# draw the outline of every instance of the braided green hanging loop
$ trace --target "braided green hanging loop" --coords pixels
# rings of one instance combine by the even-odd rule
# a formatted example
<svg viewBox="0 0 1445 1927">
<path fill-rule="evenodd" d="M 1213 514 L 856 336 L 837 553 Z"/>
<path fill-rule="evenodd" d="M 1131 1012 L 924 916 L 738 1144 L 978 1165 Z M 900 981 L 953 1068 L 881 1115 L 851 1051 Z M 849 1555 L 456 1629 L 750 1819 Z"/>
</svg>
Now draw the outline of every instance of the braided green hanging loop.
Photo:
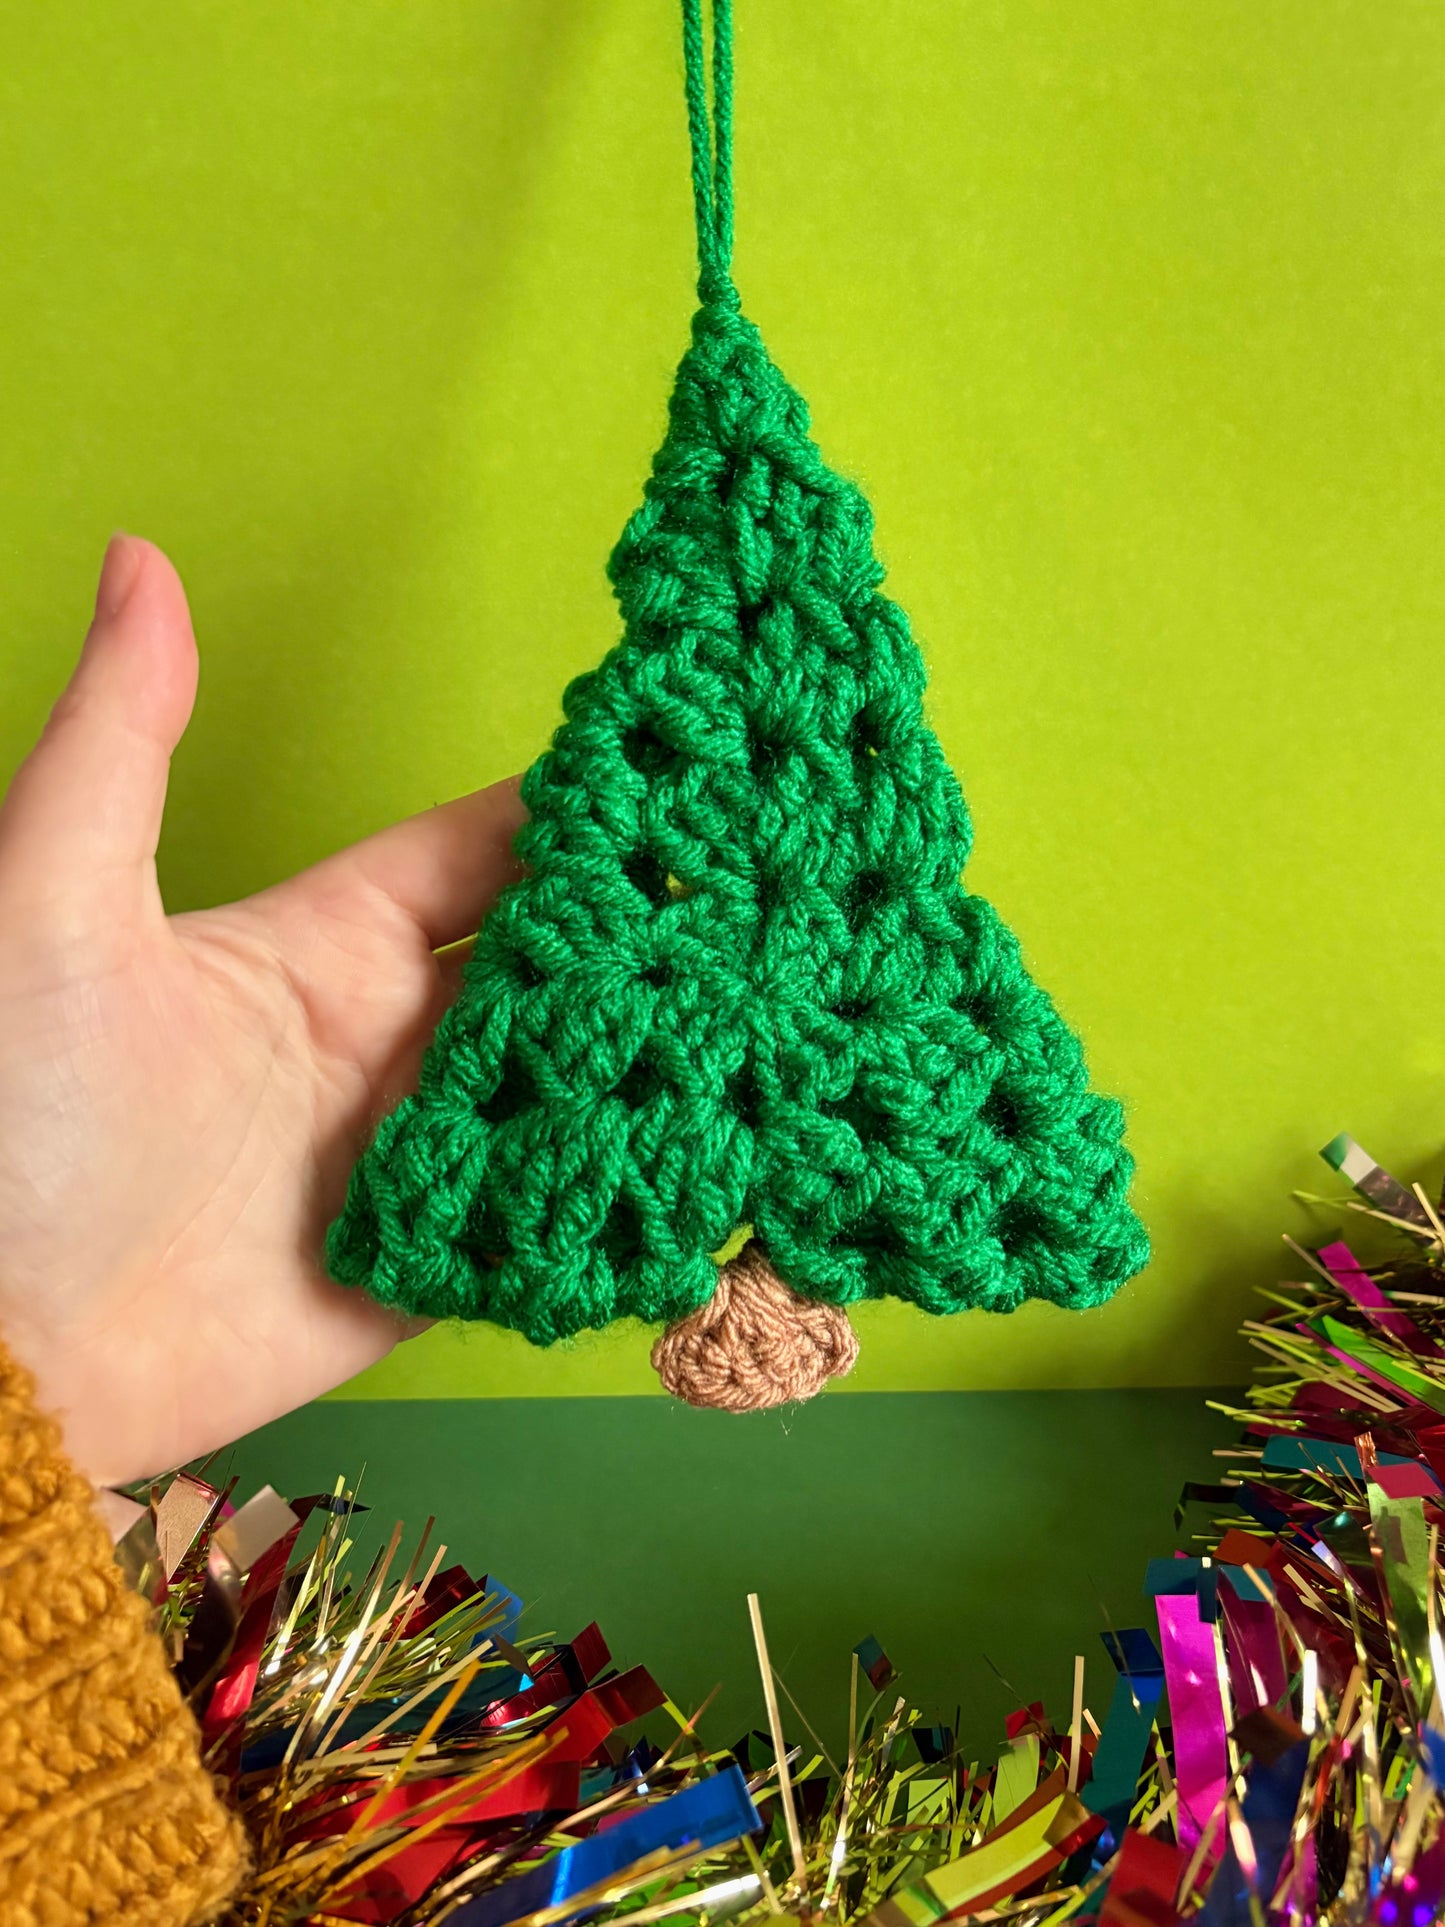
<svg viewBox="0 0 1445 1927">
<path fill-rule="evenodd" d="M 705 305 L 740 306 L 731 277 L 733 234 L 732 159 L 732 33 L 731 0 L 712 0 L 713 48 L 712 73 L 712 111 L 709 117 L 703 20 L 703 0 L 682 0 L 687 109 L 692 158 L 692 177 L 699 260 L 699 296 Z"/>
</svg>

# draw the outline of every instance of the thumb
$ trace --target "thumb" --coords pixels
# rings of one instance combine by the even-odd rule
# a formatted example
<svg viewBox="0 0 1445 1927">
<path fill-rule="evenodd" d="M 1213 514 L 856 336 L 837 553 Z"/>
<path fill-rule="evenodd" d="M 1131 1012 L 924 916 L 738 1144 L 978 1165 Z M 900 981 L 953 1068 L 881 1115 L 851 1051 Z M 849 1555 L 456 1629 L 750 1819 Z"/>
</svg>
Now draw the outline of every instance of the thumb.
<svg viewBox="0 0 1445 1927">
<path fill-rule="evenodd" d="M 196 692 L 197 652 L 185 594 L 174 567 L 157 547 L 138 538 L 117 534 L 107 548 L 92 622 L 78 663 L 36 747 L 16 774 L 0 810 L 0 878 L 25 898 L 67 897 L 83 887 L 92 908 L 98 895 L 110 915 L 119 907 L 112 891 L 154 882 L 154 865 L 172 753 L 189 720 Z"/>
</svg>

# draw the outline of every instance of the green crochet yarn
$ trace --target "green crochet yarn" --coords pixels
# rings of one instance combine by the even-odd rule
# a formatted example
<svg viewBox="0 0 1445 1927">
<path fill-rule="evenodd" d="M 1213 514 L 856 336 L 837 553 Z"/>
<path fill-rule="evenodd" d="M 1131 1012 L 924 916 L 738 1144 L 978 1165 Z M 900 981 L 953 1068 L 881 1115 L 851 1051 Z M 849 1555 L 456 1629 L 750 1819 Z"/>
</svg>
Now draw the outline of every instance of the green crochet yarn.
<svg viewBox="0 0 1445 1927">
<path fill-rule="evenodd" d="M 624 1315 L 667 1321 L 698 1308 L 714 1290 L 714 1253 L 745 1223 L 795 1290 L 838 1303 L 891 1294 L 933 1312 L 1013 1308 L 1030 1295 L 1075 1308 L 1099 1304 L 1145 1263 L 1148 1242 L 1126 1199 L 1131 1170 L 1118 1103 L 1090 1092 L 1080 1046 L 1023 968 L 1016 940 L 985 901 L 961 887 L 972 833 L 961 792 L 922 716 L 924 670 L 903 612 L 882 594 L 866 499 L 820 459 L 803 400 L 773 365 L 730 280 L 730 57 L 726 0 L 715 3 L 713 156 L 706 106 L 699 0 L 683 0 L 702 298 L 649 483 L 609 563 L 625 629 L 619 646 L 564 694 L 565 723 L 523 781 L 530 818 L 517 843 L 527 871 L 494 908 L 425 1062 L 419 1090 L 380 1125 L 327 1242 L 332 1273 L 411 1313 L 490 1319 L 544 1344 Z"/>
</svg>

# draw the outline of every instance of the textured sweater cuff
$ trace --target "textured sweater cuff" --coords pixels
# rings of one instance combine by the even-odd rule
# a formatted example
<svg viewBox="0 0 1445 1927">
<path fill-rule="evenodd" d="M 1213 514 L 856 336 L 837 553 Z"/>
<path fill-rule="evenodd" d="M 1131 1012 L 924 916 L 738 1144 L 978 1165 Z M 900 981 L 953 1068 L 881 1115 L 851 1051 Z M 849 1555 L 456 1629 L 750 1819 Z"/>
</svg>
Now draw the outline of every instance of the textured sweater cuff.
<svg viewBox="0 0 1445 1927">
<path fill-rule="evenodd" d="M 58 1927 L 124 1920 L 139 1927 L 176 1927 L 213 1918 L 240 1877 L 242 1832 L 201 1763 L 199 1735 L 141 1601 L 125 1584 L 87 1482 L 66 1460 L 55 1423 L 36 1412 L 31 1377 L 0 1347 L 0 1927 Z"/>
</svg>

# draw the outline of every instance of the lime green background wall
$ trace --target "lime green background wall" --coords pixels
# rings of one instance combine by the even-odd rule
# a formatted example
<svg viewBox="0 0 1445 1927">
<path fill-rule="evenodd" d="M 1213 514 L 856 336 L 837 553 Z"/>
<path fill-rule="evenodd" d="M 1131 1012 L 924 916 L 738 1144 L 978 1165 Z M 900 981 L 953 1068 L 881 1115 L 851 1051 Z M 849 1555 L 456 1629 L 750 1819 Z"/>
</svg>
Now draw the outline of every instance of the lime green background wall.
<svg viewBox="0 0 1445 1927">
<path fill-rule="evenodd" d="M 1445 11 L 1425 0 L 739 0 L 739 280 L 781 363 L 810 396 L 824 449 L 872 492 L 883 554 L 931 661 L 933 719 L 965 783 L 979 830 L 971 881 L 996 899 L 1090 1049 L 1099 1081 L 1127 1095 L 1157 1265 L 1106 1312 L 931 1323 L 893 1306 L 865 1311 L 860 1388 L 1197 1382 L 1238 1376 L 1235 1327 L 1317 1145 L 1343 1125 L 1407 1171 L 1429 1163 L 1445 1097 L 1436 852 L 1445 770 L 1431 719 L 1445 589 L 1441 314 L 1445 307 Z M 165 543 L 188 581 L 204 652 L 203 697 L 176 770 L 163 880 L 178 908 L 244 892 L 387 820 L 524 764 L 553 727 L 560 685 L 614 639 L 601 563 L 643 478 L 689 313 L 690 233 L 674 0 L 270 0 L 141 8 L 72 0 L 64 8 L 0 8 L 0 253 L 3 275 L 0 770 L 23 754 L 74 654 L 105 535 L 123 525 Z M 492 1333 L 429 1336 L 354 1388 L 363 1395 L 646 1391 L 640 1334 L 621 1330 L 546 1358 Z"/>
</svg>

